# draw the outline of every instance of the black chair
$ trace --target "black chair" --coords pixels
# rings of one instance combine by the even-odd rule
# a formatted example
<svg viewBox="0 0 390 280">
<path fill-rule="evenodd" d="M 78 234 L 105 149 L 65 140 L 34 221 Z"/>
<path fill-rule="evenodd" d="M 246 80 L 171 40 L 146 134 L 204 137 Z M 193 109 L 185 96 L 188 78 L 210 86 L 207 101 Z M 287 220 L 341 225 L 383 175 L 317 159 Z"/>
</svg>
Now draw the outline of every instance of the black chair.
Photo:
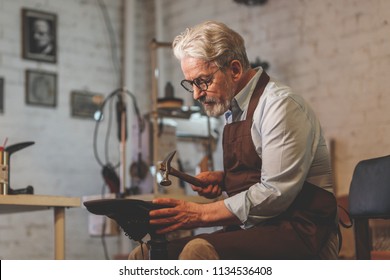
<svg viewBox="0 0 390 280">
<path fill-rule="evenodd" d="M 349 212 L 354 225 L 355 243 L 356 259 L 371 259 L 372 243 L 372 235 L 370 231 L 369 222 L 370 219 L 390 219 L 390 155 L 381 157 L 369 159 L 361 161 L 356 165 L 351 182 L 349 194 Z"/>
</svg>

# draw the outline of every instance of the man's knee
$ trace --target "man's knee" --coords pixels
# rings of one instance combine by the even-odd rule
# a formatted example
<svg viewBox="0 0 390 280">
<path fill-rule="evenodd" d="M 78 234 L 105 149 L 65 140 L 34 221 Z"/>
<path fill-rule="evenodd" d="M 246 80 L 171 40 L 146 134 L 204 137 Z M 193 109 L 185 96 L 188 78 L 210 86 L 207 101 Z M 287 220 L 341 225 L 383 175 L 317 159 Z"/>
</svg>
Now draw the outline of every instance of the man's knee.
<svg viewBox="0 0 390 280">
<path fill-rule="evenodd" d="M 142 243 L 142 244 L 138 246 L 130 252 L 129 256 L 128 257 L 129 260 L 149 260 L 149 250 L 148 246 L 144 243 Z"/>
<path fill-rule="evenodd" d="M 179 256 L 179 260 L 218 260 L 219 256 L 214 247 L 209 242 L 205 240 L 200 238 L 196 238 L 187 243 L 184 247 L 182 251 Z"/>
<path fill-rule="evenodd" d="M 200 260 L 204 259 L 213 260 L 218 260 L 219 256 L 214 247 L 210 243 L 205 240 L 200 238 L 196 238 L 187 243 L 184 247 L 182 251 L 179 256 L 179 260 Z M 131 251 L 128 257 L 129 260 L 149 260 L 149 249 L 147 245 L 143 243 Z"/>
<path fill-rule="evenodd" d="M 325 245 L 320 253 L 320 259 L 327 260 L 334 260 L 338 259 L 339 245 L 339 238 L 337 232 L 332 232 L 334 233 L 331 233 L 329 238 Z"/>
</svg>

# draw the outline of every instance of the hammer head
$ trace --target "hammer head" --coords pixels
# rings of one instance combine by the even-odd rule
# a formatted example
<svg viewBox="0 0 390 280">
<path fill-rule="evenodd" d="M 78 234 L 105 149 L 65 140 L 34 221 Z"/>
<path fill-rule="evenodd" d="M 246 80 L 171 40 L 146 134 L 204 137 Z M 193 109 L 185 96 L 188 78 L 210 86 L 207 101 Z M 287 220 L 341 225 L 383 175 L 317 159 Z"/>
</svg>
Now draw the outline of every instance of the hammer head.
<svg viewBox="0 0 390 280">
<path fill-rule="evenodd" d="M 170 181 L 168 177 L 171 169 L 171 162 L 176 152 L 177 151 L 172 151 L 174 152 L 169 153 L 165 159 L 160 163 L 160 170 L 163 178 L 160 183 L 160 185 L 164 186 L 168 186 L 171 185 L 172 182 Z"/>
</svg>

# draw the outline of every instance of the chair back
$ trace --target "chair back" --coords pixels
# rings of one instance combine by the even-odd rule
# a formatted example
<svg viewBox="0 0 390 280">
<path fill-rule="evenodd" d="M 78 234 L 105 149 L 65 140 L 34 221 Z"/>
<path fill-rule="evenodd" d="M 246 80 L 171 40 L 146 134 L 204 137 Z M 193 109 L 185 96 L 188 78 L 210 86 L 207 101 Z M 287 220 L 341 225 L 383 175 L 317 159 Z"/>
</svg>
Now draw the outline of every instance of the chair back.
<svg viewBox="0 0 390 280">
<path fill-rule="evenodd" d="M 382 157 L 369 159 L 359 162 L 355 168 L 350 186 L 349 199 L 349 210 L 352 217 L 384 218 L 390 218 L 390 155 Z"/>
<path fill-rule="evenodd" d="M 356 165 L 352 178 L 349 194 L 349 212 L 354 224 L 356 259 L 371 259 L 372 239 L 370 232 L 368 219 L 390 219 L 390 155 L 381 157 L 369 159 L 361 161 Z"/>
</svg>

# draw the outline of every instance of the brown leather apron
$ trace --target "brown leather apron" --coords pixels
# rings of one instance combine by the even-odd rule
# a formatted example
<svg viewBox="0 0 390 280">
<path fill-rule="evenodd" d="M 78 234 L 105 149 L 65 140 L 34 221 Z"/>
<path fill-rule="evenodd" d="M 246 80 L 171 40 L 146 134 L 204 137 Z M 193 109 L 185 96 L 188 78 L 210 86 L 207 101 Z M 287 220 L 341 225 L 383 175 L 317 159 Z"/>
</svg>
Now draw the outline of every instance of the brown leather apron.
<svg viewBox="0 0 390 280">
<path fill-rule="evenodd" d="M 196 237 L 205 239 L 214 246 L 221 259 L 317 259 L 320 251 L 327 240 L 331 232 L 337 230 L 336 220 L 337 206 L 335 197 L 331 193 L 309 183 L 305 182 L 300 193 L 289 208 L 282 214 L 256 226 L 244 230 L 237 226 L 229 227 L 210 234 L 204 234 L 193 237 L 180 239 L 172 241 L 168 244 L 169 257 L 173 259 L 177 258 L 185 244 L 190 240 Z M 258 104 L 259 99 L 269 79 L 268 75 L 263 71 L 252 95 L 245 120 L 228 124 L 224 127 L 223 140 L 225 179 L 225 187 L 227 194 L 231 196 L 248 189 L 252 185 L 260 181 L 262 161 L 258 156 L 251 135 L 251 130 L 253 114 Z"/>
</svg>

